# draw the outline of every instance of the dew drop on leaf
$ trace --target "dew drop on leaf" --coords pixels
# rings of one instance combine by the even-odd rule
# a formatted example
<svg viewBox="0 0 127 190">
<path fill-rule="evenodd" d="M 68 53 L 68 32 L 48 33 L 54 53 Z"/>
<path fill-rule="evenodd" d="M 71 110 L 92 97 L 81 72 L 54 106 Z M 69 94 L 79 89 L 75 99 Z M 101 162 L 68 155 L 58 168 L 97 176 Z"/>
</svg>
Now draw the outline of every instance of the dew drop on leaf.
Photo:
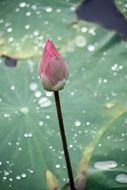
<svg viewBox="0 0 127 190">
<path fill-rule="evenodd" d="M 10 88 L 11 90 L 15 90 L 15 86 L 11 86 Z"/>
<path fill-rule="evenodd" d="M 20 147 L 17 149 L 20 151 L 22 151 L 22 148 Z"/>
<path fill-rule="evenodd" d="M 77 47 L 85 47 L 86 43 L 87 43 L 85 37 L 81 35 L 77 36 L 75 39 L 75 43 Z"/>
<path fill-rule="evenodd" d="M 88 28 L 86 27 L 82 27 L 81 29 L 81 33 L 82 32 L 84 33 L 88 31 Z"/>
<path fill-rule="evenodd" d="M 46 115 L 46 119 L 50 119 L 50 115 Z"/>
<path fill-rule="evenodd" d="M 29 29 L 30 27 L 30 25 L 25 25 L 25 29 Z"/>
<path fill-rule="evenodd" d="M 9 37 L 8 41 L 10 42 L 14 41 L 14 38 L 13 37 Z"/>
<path fill-rule="evenodd" d="M 74 124 L 75 124 L 75 126 L 79 127 L 81 124 L 82 123 L 78 120 L 76 120 Z"/>
<path fill-rule="evenodd" d="M 127 175 L 125 174 L 120 174 L 116 176 L 115 180 L 120 183 L 127 183 Z"/>
<path fill-rule="evenodd" d="M 12 32 L 13 29 L 10 27 L 8 29 L 7 27 L 7 32 Z"/>
<path fill-rule="evenodd" d="M 13 179 L 11 178 L 9 178 L 9 181 L 13 181 Z"/>
<path fill-rule="evenodd" d="M 52 7 L 46 7 L 45 10 L 48 14 L 49 13 L 53 11 Z"/>
<path fill-rule="evenodd" d="M 0 24 L 1 24 L 5 21 L 3 19 L 0 19 Z"/>
<path fill-rule="evenodd" d="M 43 98 L 40 98 L 38 102 L 41 108 L 42 106 L 42 108 L 49 107 L 51 105 L 51 101 L 46 97 L 41 97 Z"/>
<path fill-rule="evenodd" d="M 20 180 L 21 178 L 18 174 L 16 177 L 17 180 Z"/>
<path fill-rule="evenodd" d="M 57 163 L 56 168 L 60 168 L 60 165 L 58 164 Z"/>
<path fill-rule="evenodd" d="M 112 160 L 107 160 L 109 161 L 99 161 L 94 164 L 94 168 L 101 170 L 106 170 L 114 168 L 118 166 L 117 162 Z"/>
<path fill-rule="evenodd" d="M 31 7 L 35 12 L 37 10 L 37 6 L 36 5 L 32 5 Z"/>
<path fill-rule="evenodd" d="M 37 83 L 34 83 L 34 82 L 30 84 L 29 87 L 31 91 L 35 91 L 38 87 Z"/>
<path fill-rule="evenodd" d="M 26 12 L 26 16 L 30 16 L 31 14 L 31 12 Z"/>
<path fill-rule="evenodd" d="M 41 97 L 42 93 L 39 91 L 35 91 L 34 96 L 37 98 Z"/>
<path fill-rule="evenodd" d="M 61 12 L 61 9 L 56 9 L 56 12 L 59 13 Z"/>
<path fill-rule="evenodd" d="M 21 107 L 20 110 L 21 113 L 26 114 L 29 112 L 29 108 L 27 107 Z"/>
<path fill-rule="evenodd" d="M 114 105 L 114 103 L 110 102 L 109 102 L 105 104 L 105 106 L 107 109 L 111 109 Z"/>
<path fill-rule="evenodd" d="M 26 178 L 27 175 L 24 173 L 22 173 L 21 176 L 22 178 Z"/>
<path fill-rule="evenodd" d="M 86 48 L 89 49 L 87 50 L 91 52 L 95 50 L 95 46 L 94 45 L 90 45 Z"/>
<path fill-rule="evenodd" d="M 23 8 L 24 6 L 25 8 L 26 4 L 25 2 L 21 2 L 19 5 L 19 7 Z"/>
<path fill-rule="evenodd" d="M 40 121 L 39 124 L 39 126 L 43 126 L 44 122 L 42 121 Z"/>
<path fill-rule="evenodd" d="M 46 91 L 46 96 L 50 97 L 54 94 L 51 92 Z"/>
<path fill-rule="evenodd" d="M 86 121 L 86 125 L 89 126 L 90 124 L 89 120 L 87 123 Z"/>
</svg>

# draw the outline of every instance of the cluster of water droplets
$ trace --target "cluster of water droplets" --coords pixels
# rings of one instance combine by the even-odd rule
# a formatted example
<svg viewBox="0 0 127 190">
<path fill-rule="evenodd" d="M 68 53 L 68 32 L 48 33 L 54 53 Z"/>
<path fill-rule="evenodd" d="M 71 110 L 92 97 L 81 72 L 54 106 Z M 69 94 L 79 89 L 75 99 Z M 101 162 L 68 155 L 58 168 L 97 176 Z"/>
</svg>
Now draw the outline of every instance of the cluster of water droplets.
<svg viewBox="0 0 127 190">
<path fill-rule="evenodd" d="M 112 160 L 107 160 L 105 161 L 99 161 L 95 162 L 94 167 L 95 169 L 100 170 L 106 171 L 107 170 L 112 170 L 118 167 L 118 163 L 116 161 Z M 116 175 L 115 177 L 115 181 L 122 184 L 126 184 L 127 182 L 127 174 L 126 173 L 122 173 L 121 171 L 121 173 Z"/>
<path fill-rule="evenodd" d="M 38 84 L 36 82 L 32 82 L 31 84 L 30 82 L 29 89 L 33 92 L 35 99 L 36 97 L 36 100 L 40 108 L 45 108 L 50 107 L 52 103 L 50 97 L 52 96 L 52 92 L 46 92 L 46 96 L 42 95 L 42 93 L 39 89 L 38 91 Z"/>
<path fill-rule="evenodd" d="M 13 187 L 15 181 L 17 180 L 21 180 L 25 178 L 31 174 L 35 173 L 34 172 L 34 170 L 29 168 L 25 170 L 26 171 L 19 174 L 15 175 L 17 174 L 14 175 L 14 173 L 15 163 L 11 161 L 7 160 L 5 161 L 0 161 L 0 175 L 2 178 L 1 177 L 2 181 L 0 182 L 8 182 L 8 186 L 11 187 Z"/>
</svg>

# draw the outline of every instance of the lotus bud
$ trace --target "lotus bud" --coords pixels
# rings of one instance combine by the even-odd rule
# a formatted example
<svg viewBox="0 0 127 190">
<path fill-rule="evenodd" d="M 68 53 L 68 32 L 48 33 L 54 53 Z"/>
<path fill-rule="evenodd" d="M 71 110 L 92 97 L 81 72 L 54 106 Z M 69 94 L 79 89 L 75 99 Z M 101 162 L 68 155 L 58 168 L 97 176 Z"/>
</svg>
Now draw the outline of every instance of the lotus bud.
<svg viewBox="0 0 127 190">
<path fill-rule="evenodd" d="M 39 77 L 40 75 L 40 80 L 45 90 L 46 89 L 48 91 L 58 91 L 63 89 L 68 76 L 68 67 L 65 62 L 63 58 L 59 52 L 56 48 L 51 40 L 47 40 L 46 44 L 45 44 L 43 52 L 38 69 Z"/>
</svg>

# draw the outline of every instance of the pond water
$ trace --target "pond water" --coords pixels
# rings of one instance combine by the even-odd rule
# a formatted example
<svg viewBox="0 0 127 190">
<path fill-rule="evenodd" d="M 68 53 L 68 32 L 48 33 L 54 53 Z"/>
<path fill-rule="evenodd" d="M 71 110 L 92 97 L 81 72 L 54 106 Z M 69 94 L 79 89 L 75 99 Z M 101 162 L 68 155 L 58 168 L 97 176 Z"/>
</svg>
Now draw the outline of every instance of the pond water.
<svg viewBox="0 0 127 190">
<path fill-rule="evenodd" d="M 117 8 L 113 0 L 85 0 L 82 4 L 77 10 L 77 14 L 80 19 L 84 20 L 98 23 L 102 25 L 108 29 L 114 30 L 118 32 L 124 39 L 127 39 L 127 21 L 123 15 L 120 12 Z"/>
</svg>

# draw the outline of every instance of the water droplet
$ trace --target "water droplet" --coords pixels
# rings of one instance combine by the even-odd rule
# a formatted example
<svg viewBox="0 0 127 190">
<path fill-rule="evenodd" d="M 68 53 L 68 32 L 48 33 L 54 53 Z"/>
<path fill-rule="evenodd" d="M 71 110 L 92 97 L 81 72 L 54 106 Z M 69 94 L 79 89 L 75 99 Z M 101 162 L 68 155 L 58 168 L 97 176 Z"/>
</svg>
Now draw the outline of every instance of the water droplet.
<svg viewBox="0 0 127 190">
<path fill-rule="evenodd" d="M 10 114 L 6 113 L 4 113 L 4 117 L 7 117 L 5 118 L 10 117 Z"/>
<path fill-rule="evenodd" d="M 9 37 L 8 41 L 11 42 L 15 39 L 13 37 Z"/>
<path fill-rule="evenodd" d="M 53 11 L 52 7 L 46 7 L 45 10 L 48 14 L 49 13 Z"/>
<path fill-rule="evenodd" d="M 109 161 L 99 161 L 94 164 L 94 168 L 101 170 L 106 170 L 114 168 L 118 166 L 117 162 L 116 162 L 112 160 L 107 160 Z"/>
<path fill-rule="evenodd" d="M 114 64 L 111 68 L 112 71 L 114 71 L 118 68 L 118 64 Z"/>
<path fill-rule="evenodd" d="M 127 175 L 125 174 L 120 174 L 116 176 L 115 180 L 120 183 L 127 183 Z"/>
<path fill-rule="evenodd" d="M 5 170 L 4 173 L 5 176 L 8 176 L 9 174 L 9 172 Z"/>
<path fill-rule="evenodd" d="M 89 126 L 90 124 L 89 120 L 87 123 L 86 121 L 86 125 Z"/>
<path fill-rule="evenodd" d="M 5 22 L 5 27 L 7 27 L 11 26 L 11 25 L 8 21 L 6 24 Z"/>
<path fill-rule="evenodd" d="M 39 98 L 42 94 L 40 91 L 35 91 L 35 94 L 34 92 L 35 97 Z"/>
<path fill-rule="evenodd" d="M 75 40 L 75 44 L 79 47 L 84 47 L 86 44 L 86 40 L 84 36 L 80 35 L 76 37 Z"/>
<path fill-rule="evenodd" d="M 0 24 L 1 24 L 5 21 L 3 19 L 0 19 Z"/>
<path fill-rule="evenodd" d="M 46 96 L 51 97 L 53 94 L 53 92 L 50 92 L 46 91 Z"/>
<path fill-rule="evenodd" d="M 37 6 L 36 5 L 32 5 L 31 7 L 35 12 L 37 10 Z"/>
<path fill-rule="evenodd" d="M 110 138 L 111 140 L 111 136 L 107 136 L 108 141 Z"/>
<path fill-rule="evenodd" d="M 11 86 L 10 88 L 11 90 L 15 90 L 15 86 Z"/>
<path fill-rule="evenodd" d="M 81 33 L 82 31 L 83 33 L 88 31 L 88 28 L 84 27 L 82 27 L 81 29 Z"/>
<path fill-rule="evenodd" d="M 88 132 L 88 130 L 85 130 L 86 135 Z"/>
<path fill-rule="evenodd" d="M 34 36 L 38 36 L 39 35 L 39 31 L 34 31 L 33 34 Z"/>
<path fill-rule="evenodd" d="M 0 165 L 1 167 L 2 163 L 0 160 Z"/>
<path fill-rule="evenodd" d="M 11 178 L 9 178 L 9 181 L 13 181 L 13 179 Z"/>
<path fill-rule="evenodd" d="M 87 50 L 91 52 L 95 50 L 95 46 L 94 45 L 90 45 L 86 48 L 89 49 Z"/>
<path fill-rule="evenodd" d="M 43 126 L 44 124 L 43 120 L 42 122 L 41 120 L 39 123 L 39 126 Z"/>
<path fill-rule="evenodd" d="M 40 11 L 36 11 L 36 13 L 38 16 L 41 12 Z"/>
<path fill-rule="evenodd" d="M 30 27 L 30 25 L 25 25 L 25 29 L 29 29 Z"/>
<path fill-rule="evenodd" d="M 19 5 L 19 7 L 23 8 L 24 6 L 25 8 L 26 4 L 25 2 L 21 2 Z"/>
<path fill-rule="evenodd" d="M 18 142 L 16 142 L 16 144 L 18 147 L 20 143 Z"/>
<path fill-rule="evenodd" d="M 7 27 L 7 32 L 12 32 L 13 29 L 10 27 L 8 29 Z"/>
<path fill-rule="evenodd" d="M 33 174 L 31 173 L 34 173 L 34 170 L 30 169 L 26 169 L 30 172 L 29 173 Z"/>
<path fill-rule="evenodd" d="M 17 149 L 20 151 L 22 151 L 22 148 L 20 147 Z"/>
<path fill-rule="evenodd" d="M 17 180 L 20 180 L 21 178 L 18 174 L 16 177 Z"/>
<path fill-rule="evenodd" d="M 90 28 L 88 32 L 94 36 L 95 35 L 96 35 L 95 29 L 94 28 Z"/>
<path fill-rule="evenodd" d="M 22 173 L 21 176 L 22 178 L 26 178 L 27 175 L 24 173 Z"/>
<path fill-rule="evenodd" d="M 74 7 L 70 7 L 71 12 L 72 11 L 75 11 L 76 9 L 76 7 L 72 6 Z"/>
<path fill-rule="evenodd" d="M 29 112 L 29 108 L 27 107 L 22 107 L 21 109 L 20 107 L 20 112 L 24 114 L 27 114 Z"/>
<path fill-rule="evenodd" d="M 15 11 L 15 12 L 19 12 L 20 10 L 20 8 L 16 8 Z"/>
<path fill-rule="evenodd" d="M 126 148 L 121 148 L 121 152 L 122 150 L 124 153 L 125 149 Z"/>
<path fill-rule="evenodd" d="M 61 12 L 61 9 L 56 9 L 56 12 L 59 13 Z"/>
<path fill-rule="evenodd" d="M 33 136 L 31 132 L 30 134 L 29 132 L 28 137 L 32 137 Z"/>
<path fill-rule="evenodd" d="M 6 180 L 8 178 L 5 176 L 4 175 L 3 180 Z"/>
<path fill-rule="evenodd" d="M 57 163 L 56 168 L 60 168 L 60 165 L 58 164 Z"/>
<path fill-rule="evenodd" d="M 106 79 L 104 79 L 103 82 L 106 83 L 109 81 Z"/>
<path fill-rule="evenodd" d="M 76 93 L 72 92 L 70 94 L 71 96 L 75 96 L 73 95 Z"/>
<path fill-rule="evenodd" d="M 29 87 L 31 91 L 35 91 L 38 87 L 37 83 L 34 83 L 34 82 L 30 84 Z"/>
<path fill-rule="evenodd" d="M 49 146 L 50 149 L 53 149 L 53 146 Z"/>
<path fill-rule="evenodd" d="M 73 145 L 71 144 L 70 143 L 69 148 L 73 148 Z"/>
<path fill-rule="evenodd" d="M 75 124 L 75 126 L 79 127 L 81 124 L 82 123 L 78 120 L 76 120 L 74 124 Z"/>
<path fill-rule="evenodd" d="M 31 12 L 26 12 L 26 16 L 30 16 L 31 14 Z"/>
<path fill-rule="evenodd" d="M 10 163 L 7 159 L 6 163 L 9 164 Z"/>
<path fill-rule="evenodd" d="M 46 119 L 50 119 L 50 115 L 46 115 Z"/>
<path fill-rule="evenodd" d="M 105 107 L 108 109 L 111 109 L 114 105 L 115 104 L 111 102 L 107 102 L 109 103 L 106 103 Z"/>
<path fill-rule="evenodd" d="M 41 97 L 43 98 L 40 98 L 38 103 L 40 104 L 40 107 L 45 108 L 45 107 L 49 107 L 51 105 L 51 101 L 46 97 Z"/>
<path fill-rule="evenodd" d="M 24 137 L 26 137 L 27 139 L 28 135 L 27 132 L 26 134 L 25 132 Z"/>
</svg>

